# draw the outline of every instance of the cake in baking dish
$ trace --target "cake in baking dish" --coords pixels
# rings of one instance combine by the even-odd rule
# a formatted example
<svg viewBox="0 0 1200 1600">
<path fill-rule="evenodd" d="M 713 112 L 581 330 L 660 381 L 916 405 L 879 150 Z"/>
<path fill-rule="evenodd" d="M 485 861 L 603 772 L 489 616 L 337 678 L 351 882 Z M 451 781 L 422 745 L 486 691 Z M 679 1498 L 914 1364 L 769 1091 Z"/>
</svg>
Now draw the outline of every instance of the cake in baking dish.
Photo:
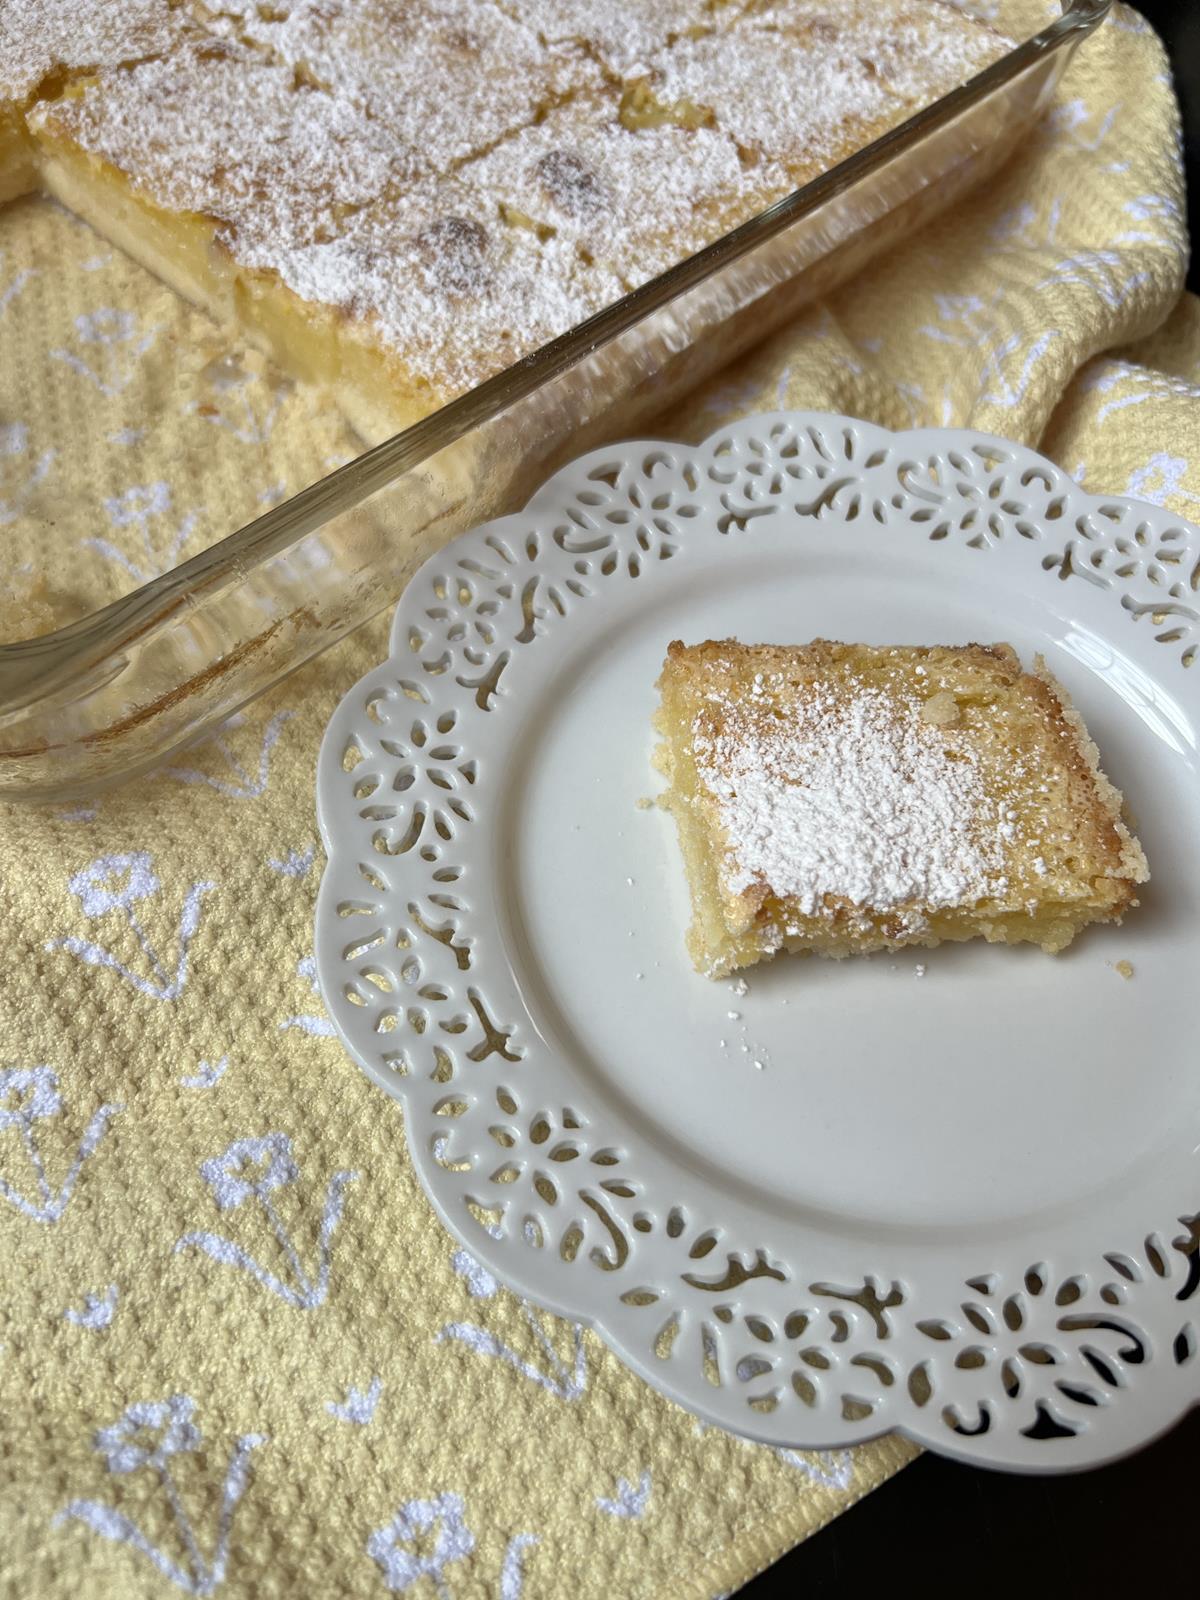
<svg viewBox="0 0 1200 1600">
<path fill-rule="evenodd" d="M 663 800 L 675 820 L 691 891 L 693 919 L 686 941 L 697 970 L 716 978 L 787 949 L 834 956 L 976 938 L 1061 950 L 1089 923 L 1119 921 L 1149 874 L 1142 850 L 1121 819 L 1121 797 L 1100 771 L 1096 749 L 1070 700 L 1040 660 L 1026 673 L 1010 645 L 888 648 L 818 641 L 804 646 L 748 646 L 728 640 L 670 645 L 660 681 L 658 764 L 670 783 Z"/>
<path fill-rule="evenodd" d="M 1008 41 L 939 0 L 370 0 L 124 0 L 121 5 L 78 6 L 73 0 L 4 0 L 0 7 L 0 199 L 40 187 L 301 379 L 324 385 L 363 434 L 372 439 L 425 415 L 759 211 L 998 57 Z"/>
</svg>

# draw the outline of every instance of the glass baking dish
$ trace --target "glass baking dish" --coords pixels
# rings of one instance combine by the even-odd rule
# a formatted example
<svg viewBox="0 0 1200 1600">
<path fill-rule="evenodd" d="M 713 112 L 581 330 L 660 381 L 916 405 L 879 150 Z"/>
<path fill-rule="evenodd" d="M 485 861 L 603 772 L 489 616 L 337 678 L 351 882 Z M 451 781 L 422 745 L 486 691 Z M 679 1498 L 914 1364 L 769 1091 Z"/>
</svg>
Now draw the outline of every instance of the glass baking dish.
<svg viewBox="0 0 1200 1600">
<path fill-rule="evenodd" d="M 1043 109 L 1076 45 L 1101 23 L 1111 0 L 1064 0 L 1064 13 L 980 74 L 790 196 L 543 348 L 184 562 L 71 625 L 0 649 L 0 792 L 7 798 L 68 800 L 137 773 L 230 714 L 396 599 L 408 577 L 435 549 L 472 525 L 518 509 L 555 466 L 597 445 L 628 435 L 705 378 L 998 169 Z"/>
</svg>

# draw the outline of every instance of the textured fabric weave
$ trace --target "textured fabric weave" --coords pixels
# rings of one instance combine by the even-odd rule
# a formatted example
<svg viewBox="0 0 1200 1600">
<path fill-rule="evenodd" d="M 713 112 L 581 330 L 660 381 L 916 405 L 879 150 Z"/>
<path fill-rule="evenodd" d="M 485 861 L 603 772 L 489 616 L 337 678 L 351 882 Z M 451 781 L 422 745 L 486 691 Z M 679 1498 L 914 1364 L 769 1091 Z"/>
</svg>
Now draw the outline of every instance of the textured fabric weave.
<svg viewBox="0 0 1200 1600">
<path fill-rule="evenodd" d="M 186 755 L 97 802 L 0 812 L 0 1242 L 6 1265 L 0 1304 L 0 1593 L 39 1596 L 300 1595 L 707 1596 L 729 1591 L 895 1471 L 915 1453 L 898 1439 L 819 1457 L 777 1452 L 706 1430 L 624 1371 L 595 1338 L 522 1305 L 444 1235 L 407 1165 L 400 1114 L 344 1057 L 312 988 L 311 917 L 321 866 L 312 807 L 313 759 L 335 701 L 383 653 L 383 622 L 367 627 Z M 890 425 L 967 424 L 1040 445 L 1088 487 L 1143 496 L 1187 516 L 1200 508 L 1200 306 L 1180 293 L 1185 257 L 1176 111 L 1160 45 L 1133 12 L 1121 9 L 1080 52 L 1046 120 L 1000 179 L 699 394 L 657 431 L 698 439 L 734 415 L 791 405 L 847 412 Z M 53 205 L 27 199 L 0 212 L 0 516 L 6 603 L 64 620 L 168 565 L 351 453 L 350 438 L 318 405 L 227 350 L 203 320 Z M 988 7 L 1013 32 L 1043 20 L 1044 7 Z"/>
</svg>

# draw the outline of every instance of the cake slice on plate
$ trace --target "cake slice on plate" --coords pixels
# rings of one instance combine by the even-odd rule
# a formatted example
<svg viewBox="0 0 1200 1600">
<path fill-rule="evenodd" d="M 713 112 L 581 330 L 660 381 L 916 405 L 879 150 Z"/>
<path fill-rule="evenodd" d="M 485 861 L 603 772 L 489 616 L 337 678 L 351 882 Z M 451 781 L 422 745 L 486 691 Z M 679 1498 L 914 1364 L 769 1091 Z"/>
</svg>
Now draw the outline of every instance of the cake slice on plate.
<svg viewBox="0 0 1200 1600">
<path fill-rule="evenodd" d="M 1121 819 L 1121 796 L 1100 771 L 1097 750 L 1069 699 L 1039 658 L 1028 674 L 1010 646 L 878 647 L 817 641 L 805 646 L 749 646 L 729 640 L 670 645 L 660 682 L 658 764 L 670 782 L 664 800 L 677 825 L 693 902 L 687 945 L 698 971 L 717 978 L 787 949 L 836 956 L 975 938 L 1061 950 L 1089 923 L 1119 921 L 1149 874 L 1142 850 Z"/>
</svg>

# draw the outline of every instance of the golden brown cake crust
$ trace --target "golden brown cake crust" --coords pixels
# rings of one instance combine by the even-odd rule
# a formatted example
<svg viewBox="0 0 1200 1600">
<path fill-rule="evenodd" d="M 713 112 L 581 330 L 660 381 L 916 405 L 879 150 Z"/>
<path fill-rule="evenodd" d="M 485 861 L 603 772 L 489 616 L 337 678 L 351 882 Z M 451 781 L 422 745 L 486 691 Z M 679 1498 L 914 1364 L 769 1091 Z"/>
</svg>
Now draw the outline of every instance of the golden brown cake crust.
<svg viewBox="0 0 1200 1600">
<path fill-rule="evenodd" d="M 1054 730 L 1061 757 L 1070 768 L 1076 781 L 1077 803 L 1090 817 L 1098 858 L 1106 863 L 1118 893 L 1125 891 L 1125 905 L 1134 903 L 1134 887 L 1150 878 L 1144 851 L 1123 820 L 1124 798 L 1100 768 L 1100 754 L 1072 700 L 1040 656 L 1035 657 L 1034 673 L 1028 675 L 1030 694 L 1044 699 L 1049 724 Z"/>
</svg>

